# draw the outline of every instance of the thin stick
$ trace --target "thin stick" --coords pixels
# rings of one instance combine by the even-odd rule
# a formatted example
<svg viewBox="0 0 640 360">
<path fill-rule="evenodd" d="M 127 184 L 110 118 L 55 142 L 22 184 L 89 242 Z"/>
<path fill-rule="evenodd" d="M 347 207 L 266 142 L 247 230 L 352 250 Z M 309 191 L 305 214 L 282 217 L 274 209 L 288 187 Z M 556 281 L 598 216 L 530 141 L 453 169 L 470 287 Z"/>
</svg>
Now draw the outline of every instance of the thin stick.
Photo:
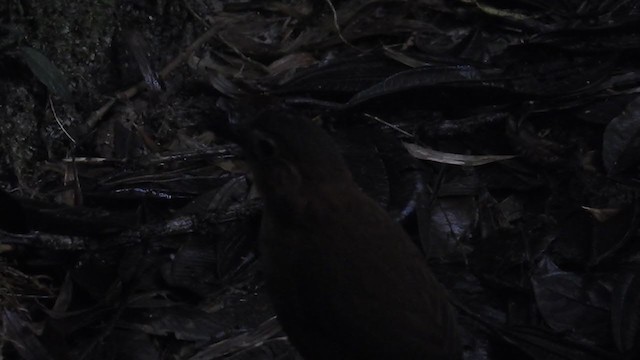
<svg viewBox="0 0 640 360">
<path fill-rule="evenodd" d="M 146 88 L 146 82 L 141 81 L 125 90 L 116 93 L 115 98 L 111 99 L 99 109 L 92 113 L 87 121 L 88 128 L 93 128 L 116 102 L 116 100 L 126 100 L 130 99 Z M 212 27 L 198 38 L 181 53 L 171 61 L 161 70 L 159 74 L 162 79 L 166 79 L 168 75 L 186 60 L 193 52 L 216 34 L 219 28 L 215 27 Z"/>
<path fill-rule="evenodd" d="M 381 123 L 405 135 L 411 137 L 413 137 L 413 135 L 406 131 L 400 128 L 396 125 L 390 123 L 376 116 L 368 114 L 369 113 L 364 113 L 365 116 Z"/>
<path fill-rule="evenodd" d="M 355 46 L 348 41 L 342 34 L 338 21 L 338 17 L 337 12 L 334 6 L 331 1 L 332 0 L 326 0 L 326 1 L 332 12 L 333 18 L 333 23 L 339 37 L 344 43 L 357 50 L 361 50 Z"/>
<path fill-rule="evenodd" d="M 52 101 L 51 96 L 48 97 L 49 102 L 54 118 L 61 129 L 66 136 L 75 144 L 76 142 L 74 138 L 69 134 L 58 117 L 56 112 Z"/>
</svg>

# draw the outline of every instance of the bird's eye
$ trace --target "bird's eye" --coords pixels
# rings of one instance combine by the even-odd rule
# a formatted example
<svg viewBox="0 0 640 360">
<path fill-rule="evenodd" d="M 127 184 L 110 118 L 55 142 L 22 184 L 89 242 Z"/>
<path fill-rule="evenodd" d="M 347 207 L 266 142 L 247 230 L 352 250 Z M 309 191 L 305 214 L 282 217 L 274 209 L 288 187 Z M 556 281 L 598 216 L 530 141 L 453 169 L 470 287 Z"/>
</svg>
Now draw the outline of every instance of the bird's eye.
<svg viewBox="0 0 640 360">
<path fill-rule="evenodd" d="M 276 142 L 271 138 L 265 134 L 260 132 L 255 132 L 253 139 L 253 149 L 255 153 L 258 157 L 262 159 L 266 159 L 275 157 L 278 153 L 278 148 Z"/>
</svg>

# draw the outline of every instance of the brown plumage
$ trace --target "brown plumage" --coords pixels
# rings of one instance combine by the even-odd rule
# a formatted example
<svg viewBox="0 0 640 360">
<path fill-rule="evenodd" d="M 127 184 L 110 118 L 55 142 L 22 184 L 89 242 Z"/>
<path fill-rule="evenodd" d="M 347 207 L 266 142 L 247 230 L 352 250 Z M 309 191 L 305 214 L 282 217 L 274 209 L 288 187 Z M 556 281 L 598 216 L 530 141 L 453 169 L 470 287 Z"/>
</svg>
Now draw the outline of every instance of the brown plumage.
<svg viewBox="0 0 640 360">
<path fill-rule="evenodd" d="M 379 359 L 454 360 L 462 358 L 454 314 L 448 302 L 446 293 L 428 268 L 424 258 L 400 226 L 356 185 L 339 151 L 328 134 L 307 120 L 272 112 L 259 118 L 247 133 L 244 144 L 258 188 L 265 200 L 260 239 L 268 290 L 280 322 L 292 343 L 307 360 L 374 360 Z"/>
</svg>

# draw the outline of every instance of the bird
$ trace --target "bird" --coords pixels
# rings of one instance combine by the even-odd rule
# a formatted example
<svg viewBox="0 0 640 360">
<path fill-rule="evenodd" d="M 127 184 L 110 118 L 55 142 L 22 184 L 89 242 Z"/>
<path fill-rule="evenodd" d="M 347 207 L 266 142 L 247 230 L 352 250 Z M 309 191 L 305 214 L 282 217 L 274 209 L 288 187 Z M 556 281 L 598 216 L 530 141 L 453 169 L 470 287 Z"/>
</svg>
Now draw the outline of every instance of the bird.
<svg viewBox="0 0 640 360">
<path fill-rule="evenodd" d="M 376 360 L 381 359 L 428 360 L 452 360 L 463 359 L 455 311 L 450 304 L 448 294 L 429 268 L 425 257 L 401 226 L 393 220 L 383 208 L 363 192 L 355 182 L 339 149 L 330 135 L 308 118 L 291 112 L 272 110 L 259 114 L 243 132 L 242 143 L 253 181 L 264 202 L 259 235 L 259 246 L 267 292 L 281 326 L 291 343 L 305 360 Z"/>
</svg>

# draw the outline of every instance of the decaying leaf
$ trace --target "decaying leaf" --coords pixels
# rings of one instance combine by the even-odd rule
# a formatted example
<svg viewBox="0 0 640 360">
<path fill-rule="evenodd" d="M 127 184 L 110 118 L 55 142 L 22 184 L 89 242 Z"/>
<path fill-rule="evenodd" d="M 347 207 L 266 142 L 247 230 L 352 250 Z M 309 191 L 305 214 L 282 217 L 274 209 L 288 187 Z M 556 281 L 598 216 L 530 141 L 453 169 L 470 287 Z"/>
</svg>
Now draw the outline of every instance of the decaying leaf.
<svg viewBox="0 0 640 360">
<path fill-rule="evenodd" d="M 515 158 L 515 155 L 467 155 L 447 153 L 427 148 L 417 145 L 409 143 L 404 143 L 404 145 L 411 155 L 419 159 L 432 161 L 451 165 L 472 166 L 478 166 L 491 163 Z"/>
</svg>

